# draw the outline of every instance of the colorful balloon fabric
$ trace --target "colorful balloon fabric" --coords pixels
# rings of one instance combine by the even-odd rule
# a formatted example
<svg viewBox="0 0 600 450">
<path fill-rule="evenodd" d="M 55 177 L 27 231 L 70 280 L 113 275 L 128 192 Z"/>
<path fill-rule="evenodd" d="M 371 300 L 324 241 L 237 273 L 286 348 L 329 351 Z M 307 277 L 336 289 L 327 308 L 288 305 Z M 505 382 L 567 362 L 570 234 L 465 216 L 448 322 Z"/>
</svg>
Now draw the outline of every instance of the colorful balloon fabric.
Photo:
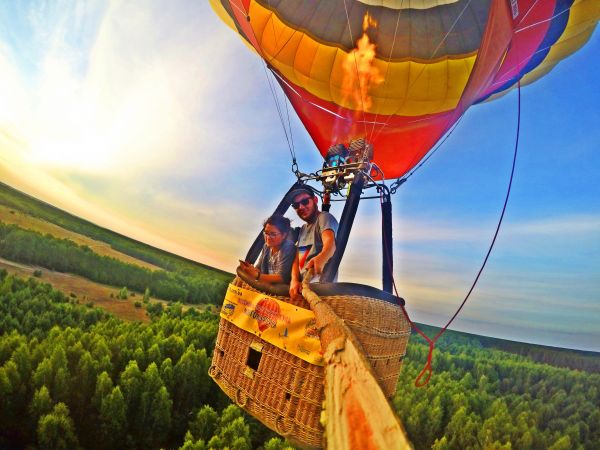
<svg viewBox="0 0 600 450">
<path fill-rule="evenodd" d="M 518 80 L 528 84 L 547 73 L 560 61 L 580 48 L 590 37 L 600 16 L 600 0 L 228 0 L 209 0 L 215 10 L 270 67 L 323 157 L 331 145 L 350 142 L 354 138 L 365 138 L 374 146 L 374 160 L 388 178 L 401 177 L 416 165 L 471 105 L 499 96 L 516 86 Z"/>
</svg>

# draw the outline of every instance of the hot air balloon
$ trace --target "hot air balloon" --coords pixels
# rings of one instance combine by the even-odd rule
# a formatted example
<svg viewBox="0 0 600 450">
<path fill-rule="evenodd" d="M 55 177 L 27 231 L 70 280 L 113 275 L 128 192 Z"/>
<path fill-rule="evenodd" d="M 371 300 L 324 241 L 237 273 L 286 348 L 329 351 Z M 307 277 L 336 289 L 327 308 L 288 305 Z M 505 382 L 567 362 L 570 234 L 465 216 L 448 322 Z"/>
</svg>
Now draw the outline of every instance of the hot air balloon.
<svg viewBox="0 0 600 450">
<path fill-rule="evenodd" d="M 386 396 L 393 394 L 411 327 L 398 306 L 403 300 L 392 294 L 391 195 L 409 174 L 472 105 L 501 96 L 513 88 L 535 81 L 587 42 L 600 16 L 600 2 L 595 0 L 209 0 L 214 10 L 267 65 L 325 160 L 322 168 L 308 175 L 295 170 L 297 181 L 289 191 L 310 182 L 319 184 L 325 209 L 332 195 L 346 199 L 336 240 L 336 251 L 313 290 L 352 328 Z M 290 347 L 260 340 L 223 316 L 211 373 L 225 392 L 271 428 L 305 446 L 321 446 L 319 415 L 322 397 L 323 370 L 316 356 L 310 361 L 289 353 Z M 350 283 L 331 283 L 341 261 L 359 202 L 371 188 L 382 201 L 383 290 Z M 258 285 L 240 275 L 228 293 L 231 303 L 244 305 L 246 290 L 267 293 L 298 307 L 307 308 L 307 303 L 296 304 L 286 296 L 288 292 Z M 255 261 L 263 242 L 260 234 L 247 254 L 246 261 Z M 274 212 L 283 214 L 290 204 L 283 199 Z"/>
</svg>

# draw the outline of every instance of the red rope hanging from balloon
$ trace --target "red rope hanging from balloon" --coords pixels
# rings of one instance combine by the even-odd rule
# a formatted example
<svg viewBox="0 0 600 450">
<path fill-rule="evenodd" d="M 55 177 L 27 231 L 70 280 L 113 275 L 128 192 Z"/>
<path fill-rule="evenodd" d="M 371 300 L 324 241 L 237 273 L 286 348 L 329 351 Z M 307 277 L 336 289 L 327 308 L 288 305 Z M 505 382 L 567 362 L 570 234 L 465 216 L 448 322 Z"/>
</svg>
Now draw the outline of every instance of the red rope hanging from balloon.
<svg viewBox="0 0 600 450">
<path fill-rule="evenodd" d="M 482 264 L 470 288 L 462 302 L 453 315 L 433 338 L 428 337 L 410 318 L 403 304 L 399 304 L 405 317 L 408 321 L 413 329 L 425 339 L 429 345 L 429 349 L 427 359 L 425 365 L 415 380 L 415 386 L 420 387 L 427 385 L 431 378 L 433 371 L 431 364 L 435 345 L 438 340 L 462 310 L 474 289 L 485 267 L 494 246 L 500 230 L 506 210 L 513 182 L 519 144 L 521 117 L 521 85 L 519 79 L 518 86 L 517 125 L 513 159 L 510 177 L 503 206 L 494 235 Z M 384 251 L 386 260 L 392 280 L 395 295 L 399 297 L 398 292 L 392 270 L 392 266 L 389 254 Z M 380 203 L 383 208 L 383 193 L 380 193 Z M 385 232 L 382 239 L 386 239 Z M 387 243 L 383 242 L 387 247 Z"/>
</svg>

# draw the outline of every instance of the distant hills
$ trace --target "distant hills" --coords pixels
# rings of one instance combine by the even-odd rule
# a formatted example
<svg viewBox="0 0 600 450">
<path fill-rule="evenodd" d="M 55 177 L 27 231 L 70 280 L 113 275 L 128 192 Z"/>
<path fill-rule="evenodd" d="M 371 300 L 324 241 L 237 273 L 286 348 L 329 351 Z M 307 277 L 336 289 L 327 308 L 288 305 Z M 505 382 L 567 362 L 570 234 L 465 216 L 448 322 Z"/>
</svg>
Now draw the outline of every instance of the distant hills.
<svg viewBox="0 0 600 450">
<path fill-rule="evenodd" d="M 532 361 L 549 365 L 596 373 L 600 373 L 600 353 L 596 352 L 556 347 L 527 343 L 479 335 L 451 330 L 447 330 L 436 345 L 440 348 L 447 349 L 452 344 L 459 343 L 481 348 L 500 350 L 522 356 Z M 423 324 L 416 324 L 429 336 L 435 336 L 441 328 Z M 413 341 L 421 338 L 414 336 Z"/>
<path fill-rule="evenodd" d="M 140 260 L 157 266 L 169 271 L 175 271 L 187 273 L 209 273 L 223 279 L 230 279 L 233 275 L 229 273 L 151 246 L 108 229 L 99 226 L 42 201 L 0 182 L 0 204 L 21 212 L 34 218 L 40 219 L 70 231 L 110 245 L 113 249 Z"/>
<path fill-rule="evenodd" d="M 147 320 L 142 311 L 141 300 L 161 300 L 216 307 L 221 303 L 227 286 L 234 275 L 156 248 L 94 224 L 16 190 L 0 182 L 0 259 L 0 267 L 18 275 L 27 276 L 35 274 L 58 289 L 74 296 L 86 303 L 92 303 L 127 320 Z M 111 299 L 118 297 L 123 288 L 127 288 L 130 298 L 128 302 L 116 302 Z"/>
</svg>

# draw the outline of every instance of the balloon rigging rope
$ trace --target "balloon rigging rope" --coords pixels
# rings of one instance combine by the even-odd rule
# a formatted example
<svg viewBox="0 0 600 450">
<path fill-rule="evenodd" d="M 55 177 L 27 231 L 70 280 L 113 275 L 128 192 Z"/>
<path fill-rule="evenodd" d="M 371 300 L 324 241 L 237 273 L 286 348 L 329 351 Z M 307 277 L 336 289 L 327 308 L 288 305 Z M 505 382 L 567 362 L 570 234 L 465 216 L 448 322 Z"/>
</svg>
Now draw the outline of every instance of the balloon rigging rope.
<svg viewBox="0 0 600 450">
<path fill-rule="evenodd" d="M 275 104 L 280 121 L 281 125 L 283 129 L 292 160 L 292 166 L 293 168 L 297 166 L 296 158 L 293 140 L 292 131 L 289 114 L 289 111 L 286 102 L 286 108 L 289 132 L 286 126 L 282 109 L 276 94 L 276 90 L 270 77 L 268 73 L 265 65 L 263 65 L 263 69 L 266 77 L 269 88 Z"/>
<path fill-rule="evenodd" d="M 285 125 L 282 118 L 280 113 L 280 118 L 284 131 L 288 145 L 292 159 L 292 170 L 297 167 L 297 163 L 296 159 L 291 123 L 287 97 L 284 94 L 284 99 L 283 101 L 285 105 L 287 121 L 287 131 Z M 278 37 L 275 28 L 275 24 L 273 19 L 274 13 L 272 13 L 270 22 L 273 31 L 273 35 L 275 40 L 275 48 L 279 48 Z M 276 90 L 270 81 L 271 90 L 275 99 L 275 103 L 278 104 L 277 99 L 275 96 Z M 275 58 L 279 53 L 287 44 L 291 38 L 291 37 L 282 45 L 280 50 L 272 57 Z M 270 0 L 268 0 L 268 6 L 271 11 L 272 9 Z M 295 30 L 292 34 L 292 37 L 295 33 Z M 289 140 L 288 137 L 288 129 L 289 131 Z M 267 73 L 267 78 L 269 78 Z"/>
<path fill-rule="evenodd" d="M 284 102 L 286 109 L 286 113 L 287 119 L 290 138 L 291 147 L 290 149 L 292 157 L 293 163 L 293 165 L 297 165 L 295 152 L 295 148 L 294 143 L 292 130 L 290 117 L 289 106 L 289 102 L 287 98 L 287 97 L 284 98 Z"/>
<path fill-rule="evenodd" d="M 494 235 L 482 264 L 471 286 L 462 302 L 457 309 L 454 314 L 433 338 L 429 338 L 410 318 L 403 304 L 399 304 L 405 317 L 413 329 L 425 339 L 429 345 L 429 350 L 426 364 L 415 380 L 416 387 L 423 387 L 428 383 L 432 375 L 433 370 L 431 365 L 434 347 L 437 341 L 455 319 L 463 308 L 474 289 L 485 267 L 494 246 L 500 230 L 506 210 L 513 182 L 519 145 L 521 118 L 521 84 L 519 79 L 517 89 L 518 94 L 517 117 L 517 124 L 513 158 L 509 182 L 503 206 Z M 392 269 L 392 264 L 389 253 L 384 251 L 389 272 L 391 275 L 395 295 L 399 297 Z M 383 207 L 383 191 L 380 195 L 380 202 Z M 386 237 L 384 232 L 383 237 L 385 246 L 387 249 Z"/>
<path fill-rule="evenodd" d="M 443 138 L 426 156 L 420 163 L 409 172 L 406 176 L 402 177 L 402 182 L 405 182 L 407 180 L 418 170 L 438 151 L 454 132 L 464 117 L 464 112 L 459 118 L 452 126 L 450 130 Z"/>
<path fill-rule="evenodd" d="M 289 115 L 289 111 L 286 102 L 286 108 L 289 130 L 286 127 L 281 106 L 277 97 L 275 88 L 272 81 L 269 76 L 266 69 L 268 66 L 267 56 L 262 47 L 258 42 L 258 38 L 254 32 L 253 28 L 251 26 L 252 33 L 256 41 L 259 46 L 258 50 L 265 64 L 263 67 L 269 88 L 271 92 L 283 130 L 292 159 L 292 170 L 297 171 L 297 164 L 293 140 L 292 134 L 292 130 Z M 248 13 L 244 8 L 231 1 L 230 4 L 235 7 L 244 14 L 248 21 L 250 20 Z M 289 42 L 289 38 L 282 47 L 283 48 Z M 273 25 L 273 32 L 276 40 L 274 24 Z"/>
</svg>

